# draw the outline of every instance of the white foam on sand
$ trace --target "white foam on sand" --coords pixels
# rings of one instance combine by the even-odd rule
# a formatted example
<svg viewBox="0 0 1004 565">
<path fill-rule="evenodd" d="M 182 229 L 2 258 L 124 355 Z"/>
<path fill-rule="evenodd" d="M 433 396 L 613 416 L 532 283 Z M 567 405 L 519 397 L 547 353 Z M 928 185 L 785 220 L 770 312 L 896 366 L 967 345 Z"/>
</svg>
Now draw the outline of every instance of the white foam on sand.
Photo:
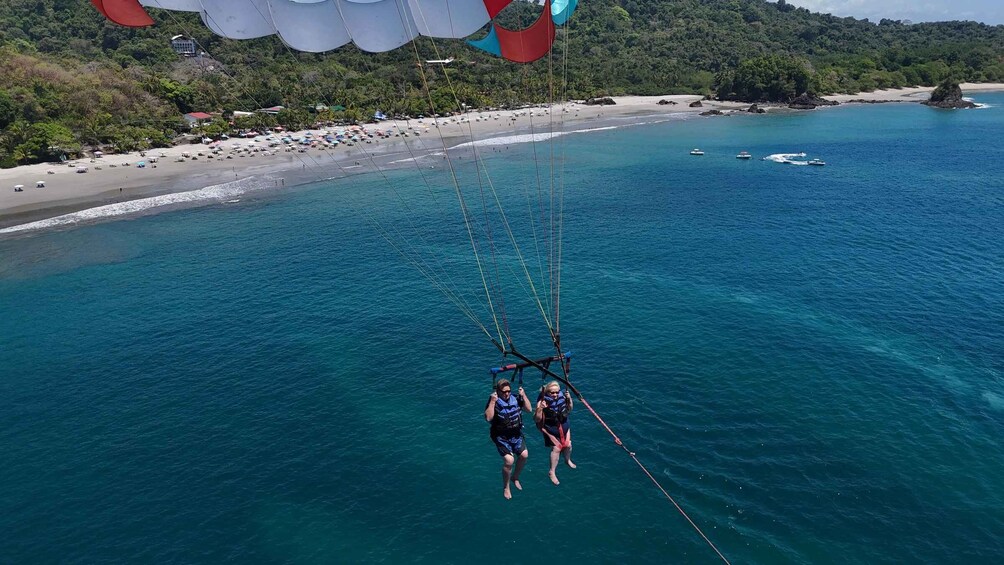
<svg viewBox="0 0 1004 565">
<path fill-rule="evenodd" d="M 545 141 L 565 135 L 619 129 L 619 126 L 605 126 L 601 127 L 566 131 L 552 132 L 546 132 L 530 134 L 523 134 L 490 138 L 462 143 L 452 147 L 449 149 L 454 149 L 470 147 L 485 147 L 498 146 Z"/>
<path fill-rule="evenodd" d="M 130 215 L 136 215 L 156 209 L 169 206 L 220 203 L 231 201 L 246 193 L 267 188 L 274 188 L 274 179 L 261 177 L 247 178 L 184 192 L 174 193 L 100 206 L 42 220 L 0 229 L 0 234 L 6 234 L 40 230 L 93 222 L 104 219 Z"/>
<path fill-rule="evenodd" d="M 666 116 L 644 121 L 639 121 L 634 117 L 628 116 L 624 118 L 633 120 L 629 124 L 604 126 L 599 127 L 555 132 L 548 132 L 495 137 L 461 143 L 449 148 L 451 150 L 475 147 L 494 147 L 525 143 L 546 141 L 564 135 L 605 131 L 620 129 L 626 127 L 634 127 L 692 118 L 689 113 L 674 113 Z M 425 156 L 416 156 L 389 162 L 390 165 L 419 161 Z M 436 151 L 427 156 L 439 157 L 444 155 L 444 151 Z"/>
</svg>

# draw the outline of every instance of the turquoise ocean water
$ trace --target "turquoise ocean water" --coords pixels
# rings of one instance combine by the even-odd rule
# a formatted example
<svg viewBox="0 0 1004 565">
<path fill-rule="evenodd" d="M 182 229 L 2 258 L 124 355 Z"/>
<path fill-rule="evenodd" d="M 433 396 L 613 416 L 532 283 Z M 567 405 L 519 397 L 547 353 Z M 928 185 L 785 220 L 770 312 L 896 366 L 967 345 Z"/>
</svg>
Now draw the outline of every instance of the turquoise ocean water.
<svg viewBox="0 0 1004 565">
<path fill-rule="evenodd" d="M 440 160 L 434 169 L 407 169 L 244 197 L 238 202 L 0 239 L 0 562 L 289 563 L 467 562 L 714 563 L 715 555 L 581 406 L 572 415 L 577 470 L 559 468 L 560 488 L 549 484 L 542 440 L 528 431 L 530 458 L 520 491 L 508 502 L 500 494 L 499 463 L 481 414 L 491 385 L 486 369 L 500 361 L 488 339 L 380 236 L 435 252 L 459 287 L 477 289 L 479 283 L 462 225 L 441 212 L 456 208 Z M 977 94 L 982 110 L 943 112 L 911 104 L 852 106 L 788 115 L 677 120 L 564 136 L 565 210 L 561 310 L 562 341 L 573 354 L 573 381 L 733 563 L 997 563 L 1004 555 L 1004 250 L 1004 94 Z M 502 192 L 533 177 L 534 144 L 484 148 L 492 180 Z M 511 329 L 526 353 L 547 355 L 549 343 L 521 288 L 510 289 Z M 822 169 L 760 161 L 761 156 L 802 151 L 828 161 Z M 466 184 L 477 185 L 468 162 L 457 160 Z M 518 198 L 506 207 L 520 229 Z M 733 158 L 740 149 L 755 154 L 749 163 Z"/>
</svg>

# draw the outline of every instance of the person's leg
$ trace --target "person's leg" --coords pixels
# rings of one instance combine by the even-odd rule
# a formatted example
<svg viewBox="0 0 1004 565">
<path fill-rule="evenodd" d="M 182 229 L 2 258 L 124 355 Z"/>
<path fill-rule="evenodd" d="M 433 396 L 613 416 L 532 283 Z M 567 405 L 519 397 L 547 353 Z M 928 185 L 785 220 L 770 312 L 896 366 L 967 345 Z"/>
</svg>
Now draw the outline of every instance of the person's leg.
<svg viewBox="0 0 1004 565">
<path fill-rule="evenodd" d="M 558 485 L 560 484 L 556 476 L 556 468 L 559 458 L 561 450 L 560 446 L 554 445 L 552 448 L 550 455 L 550 465 L 549 476 L 553 484 Z"/>
<path fill-rule="evenodd" d="M 562 451 L 566 463 L 569 468 L 575 469 L 576 465 L 572 462 L 571 457 L 572 446 L 571 439 L 571 435 L 570 430 L 565 430 L 565 434 L 564 438 L 566 447 Z"/>
<path fill-rule="evenodd" d="M 516 461 L 515 469 L 512 475 L 512 482 L 517 490 L 522 490 L 522 488 L 519 477 L 528 458 L 528 449 L 523 449 Z"/>
<path fill-rule="evenodd" d="M 503 480 L 503 494 L 506 499 L 511 499 L 510 481 L 510 477 L 514 459 L 511 454 L 506 454 L 503 458 L 502 478 Z"/>
</svg>

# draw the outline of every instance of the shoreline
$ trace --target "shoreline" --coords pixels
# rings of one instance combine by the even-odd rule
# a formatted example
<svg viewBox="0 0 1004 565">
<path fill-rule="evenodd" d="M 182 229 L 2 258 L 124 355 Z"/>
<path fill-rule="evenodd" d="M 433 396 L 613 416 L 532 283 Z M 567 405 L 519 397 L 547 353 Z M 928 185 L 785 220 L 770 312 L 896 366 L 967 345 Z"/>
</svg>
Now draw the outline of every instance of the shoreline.
<svg viewBox="0 0 1004 565">
<path fill-rule="evenodd" d="M 824 99 L 843 103 L 854 103 L 860 100 L 866 103 L 899 102 L 922 102 L 936 87 L 904 87 L 902 88 L 887 89 L 851 94 L 829 95 L 820 97 Z M 964 96 L 977 92 L 987 92 L 1004 91 L 1004 83 L 960 83 Z"/>
<path fill-rule="evenodd" d="M 218 186 L 221 197 L 205 196 L 203 202 L 221 201 L 239 185 L 243 191 L 289 188 L 307 183 L 417 165 L 416 161 L 437 153 L 483 143 L 490 139 L 531 134 L 542 135 L 569 133 L 585 126 L 633 125 L 652 118 L 667 118 L 713 110 L 731 113 L 749 108 L 748 103 L 703 100 L 700 95 L 614 96 L 615 105 L 593 106 L 570 102 L 548 108 L 534 107 L 520 110 L 474 111 L 461 115 L 435 119 L 391 120 L 363 126 L 362 140 L 353 146 L 287 152 L 281 147 L 252 152 L 248 146 L 249 138 L 233 138 L 220 144 L 222 151 L 210 159 L 211 149 L 204 143 L 149 150 L 145 158 L 138 153 L 109 155 L 96 159 L 80 159 L 61 164 L 46 163 L 0 170 L 0 235 L 13 228 L 111 205 L 120 205 L 124 213 L 130 213 L 129 202 L 162 197 L 162 201 L 151 202 L 146 210 L 189 200 L 180 195 Z M 823 97 L 841 103 L 920 102 L 934 87 L 914 87 Z M 963 93 L 1004 91 L 1004 83 L 977 84 L 963 83 Z M 88 218 L 82 214 L 51 225 L 75 224 Z M 318 137 L 324 130 L 314 130 L 275 135 L 304 136 L 308 131 Z M 790 111 L 784 106 L 764 106 L 768 112 Z M 158 161 L 137 169 L 136 162 L 149 160 L 156 156 Z M 89 168 L 86 173 L 75 173 L 80 164 Z M 197 162 L 182 157 L 183 152 L 196 156 Z M 688 104 L 701 99 L 703 106 L 692 108 Z M 23 192 L 13 192 L 14 185 L 24 185 Z M 36 181 L 44 181 L 45 188 L 36 188 Z M 659 105 L 662 99 L 676 104 Z"/>
<path fill-rule="evenodd" d="M 287 152 L 281 146 L 258 152 L 231 152 L 236 143 L 246 148 L 251 138 L 233 138 L 220 142 L 225 151 L 209 159 L 210 147 L 201 143 L 148 150 L 145 157 L 137 152 L 70 161 L 61 164 L 45 163 L 0 170 L 0 233 L 9 228 L 74 213 L 96 207 L 185 192 L 236 182 L 250 182 L 279 188 L 376 171 L 416 166 L 413 161 L 445 150 L 464 149 L 472 143 L 482 144 L 489 139 L 531 134 L 540 135 L 563 132 L 608 121 L 627 126 L 648 118 L 700 112 L 710 109 L 733 110 L 749 106 L 741 103 L 704 101 L 701 108 L 689 108 L 689 103 L 703 98 L 698 95 L 618 96 L 616 105 L 592 106 L 571 102 L 547 108 L 535 107 L 518 110 L 481 111 L 437 119 L 391 120 L 362 126 L 373 138 L 364 137 L 355 146 Z M 307 133 L 323 137 L 324 128 L 275 135 L 303 136 Z M 136 163 L 153 157 L 159 160 L 137 169 Z M 183 153 L 191 153 L 197 160 L 181 159 Z M 86 174 L 75 173 L 80 165 L 88 167 Z M 657 105 L 662 98 L 676 105 Z M 15 185 L 23 185 L 23 192 L 12 192 Z M 45 188 L 36 188 L 36 181 L 44 181 Z M 375 134 L 393 132 L 388 138 Z M 326 131 L 348 129 L 337 126 Z"/>
</svg>

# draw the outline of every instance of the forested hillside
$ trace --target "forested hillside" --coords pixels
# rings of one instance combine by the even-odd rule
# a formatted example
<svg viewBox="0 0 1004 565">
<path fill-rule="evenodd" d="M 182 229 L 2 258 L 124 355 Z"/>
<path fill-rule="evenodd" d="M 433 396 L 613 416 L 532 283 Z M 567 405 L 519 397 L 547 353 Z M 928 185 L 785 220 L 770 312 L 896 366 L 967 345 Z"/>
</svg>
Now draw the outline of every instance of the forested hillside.
<svg viewBox="0 0 1004 565">
<path fill-rule="evenodd" d="M 819 94 L 911 85 L 933 85 L 948 77 L 972 81 L 1004 81 L 1004 26 L 988 26 L 971 22 L 911 24 L 884 20 L 878 23 L 814 14 L 787 4 L 750 0 L 583 0 L 568 27 L 559 34 L 554 60 L 520 66 L 490 57 L 456 40 L 419 40 L 415 44 L 384 54 L 363 53 L 350 46 L 325 54 L 293 53 L 274 37 L 240 42 L 214 37 L 196 14 L 148 10 L 157 23 L 153 28 L 129 29 L 109 23 L 85 0 L 7 0 L 0 4 L 0 166 L 40 161 L 98 144 L 121 150 L 165 144 L 184 127 L 180 115 L 189 111 L 226 112 L 280 105 L 290 108 L 277 119 L 290 126 L 312 122 L 317 104 L 347 108 L 324 117 L 357 120 L 379 109 L 389 113 L 430 113 L 430 98 L 437 112 L 455 111 L 459 102 L 475 108 L 543 101 L 551 94 L 569 98 L 629 94 L 696 93 L 751 100 L 788 99 L 803 89 Z M 517 1 L 501 15 L 508 27 L 524 27 L 539 14 L 539 6 Z M 177 33 L 194 37 L 208 56 L 183 59 L 171 50 L 168 39 Z M 442 68 L 417 62 L 454 56 L 456 60 L 444 76 Z M 554 89 L 548 87 L 549 65 L 553 69 Z"/>
</svg>

